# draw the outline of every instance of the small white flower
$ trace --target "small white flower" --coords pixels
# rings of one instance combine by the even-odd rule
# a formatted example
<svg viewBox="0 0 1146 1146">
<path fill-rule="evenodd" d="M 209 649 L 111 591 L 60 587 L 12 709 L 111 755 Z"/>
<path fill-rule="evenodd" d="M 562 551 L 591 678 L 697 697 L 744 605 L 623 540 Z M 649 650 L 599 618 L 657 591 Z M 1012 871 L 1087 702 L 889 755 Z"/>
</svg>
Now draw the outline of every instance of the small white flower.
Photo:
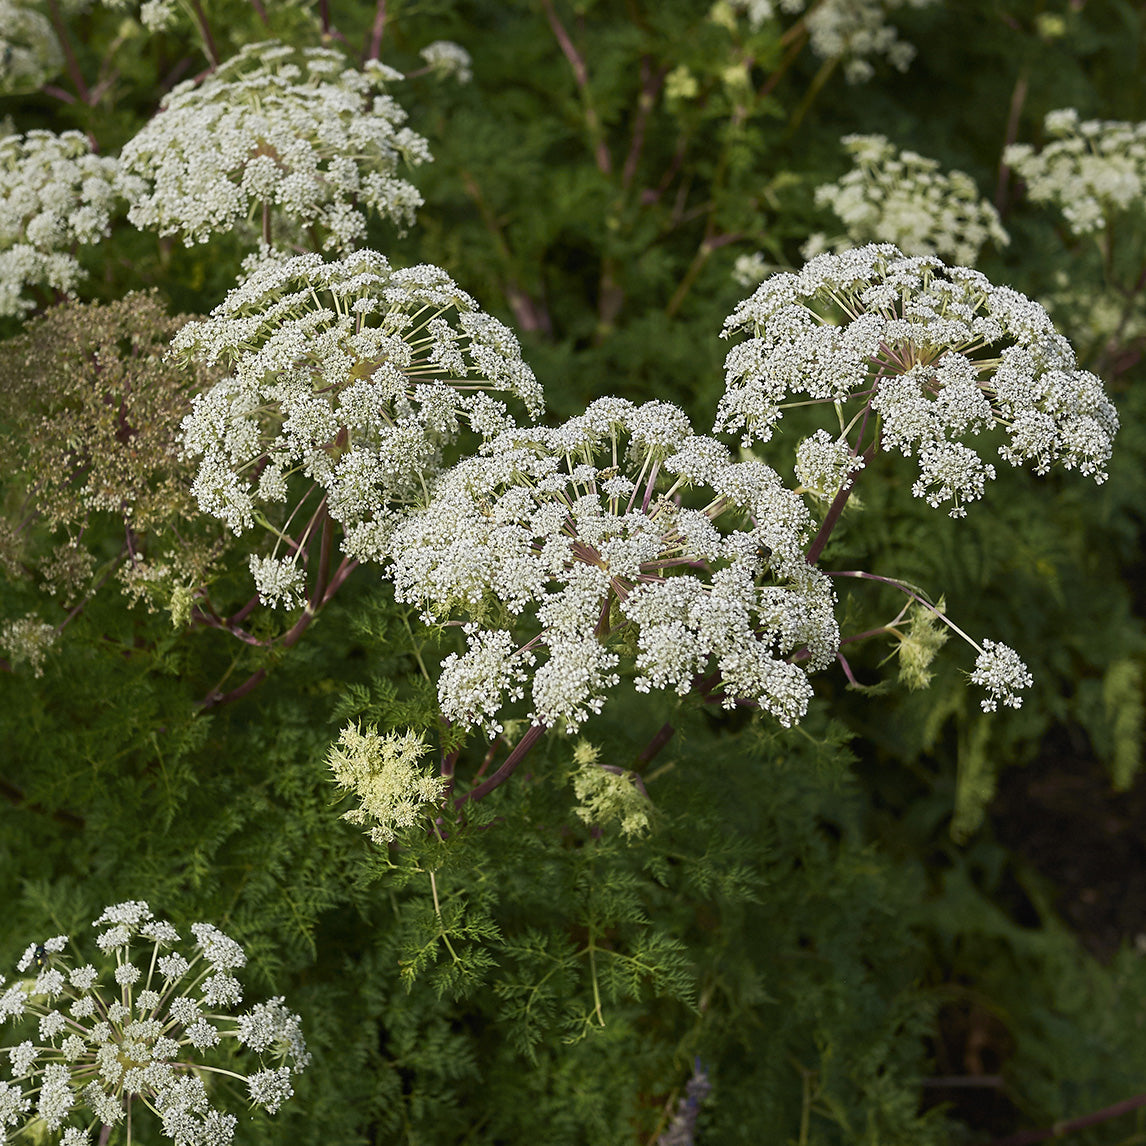
<svg viewBox="0 0 1146 1146">
<path fill-rule="evenodd" d="M 115 981 L 121 986 L 126 986 L 135 983 L 140 977 L 142 973 L 140 969 L 134 965 L 129 963 L 123 963 L 116 967 L 114 974 Z"/>
<path fill-rule="evenodd" d="M 261 557 L 252 554 L 249 558 L 249 565 L 256 589 L 262 604 L 275 608 L 281 607 L 288 610 L 296 609 L 305 602 L 305 572 L 295 561 L 270 557 Z"/>
<path fill-rule="evenodd" d="M 1032 686 L 1033 678 L 1026 666 L 1015 651 L 1006 645 L 989 640 L 984 640 L 982 650 L 977 658 L 975 670 L 970 674 L 970 681 L 988 690 L 989 695 L 980 702 L 984 712 L 994 712 L 999 702 L 1013 708 L 1021 708 L 1022 698 L 1017 692 Z"/>
<path fill-rule="evenodd" d="M 293 1089 L 290 1083 L 290 1070 L 286 1066 L 275 1069 L 267 1069 L 252 1075 L 248 1079 L 248 1088 L 252 1102 L 263 1107 L 273 1114 L 277 1111 L 283 1102 L 293 1096 Z"/>
<path fill-rule="evenodd" d="M 30 1074 L 40 1052 L 30 1040 L 26 1040 L 8 1050 L 11 1063 L 11 1071 L 14 1078 L 20 1078 Z"/>
</svg>

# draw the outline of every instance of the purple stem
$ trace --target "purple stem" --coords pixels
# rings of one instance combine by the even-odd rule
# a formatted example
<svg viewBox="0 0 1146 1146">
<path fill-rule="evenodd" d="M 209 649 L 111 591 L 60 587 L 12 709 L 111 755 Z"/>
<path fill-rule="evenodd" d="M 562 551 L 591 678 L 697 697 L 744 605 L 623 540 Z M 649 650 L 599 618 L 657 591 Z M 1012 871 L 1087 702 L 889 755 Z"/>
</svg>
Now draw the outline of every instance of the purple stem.
<svg viewBox="0 0 1146 1146">
<path fill-rule="evenodd" d="M 675 727 L 667 721 L 658 732 L 652 738 L 637 758 L 639 763 L 643 765 L 649 763 L 669 741 L 675 733 Z"/>
<path fill-rule="evenodd" d="M 535 744 L 548 729 L 542 724 L 533 724 L 517 743 L 505 761 L 493 775 L 469 792 L 455 799 L 454 804 L 458 809 L 470 800 L 476 801 L 483 798 L 509 778 Z"/>
<path fill-rule="evenodd" d="M 370 37 L 369 45 L 364 60 L 379 59 L 381 46 L 386 20 L 386 0 L 377 0 L 375 14 Z"/>
<path fill-rule="evenodd" d="M 993 1140 L 988 1146 L 1027 1146 L 1050 1139 L 1056 1139 L 1080 1129 L 1099 1124 L 1146 1105 L 1146 1094 L 1140 1094 L 1087 1115 L 1057 1123 L 1050 1128 L 1020 1132 L 1002 1139 Z"/>
</svg>

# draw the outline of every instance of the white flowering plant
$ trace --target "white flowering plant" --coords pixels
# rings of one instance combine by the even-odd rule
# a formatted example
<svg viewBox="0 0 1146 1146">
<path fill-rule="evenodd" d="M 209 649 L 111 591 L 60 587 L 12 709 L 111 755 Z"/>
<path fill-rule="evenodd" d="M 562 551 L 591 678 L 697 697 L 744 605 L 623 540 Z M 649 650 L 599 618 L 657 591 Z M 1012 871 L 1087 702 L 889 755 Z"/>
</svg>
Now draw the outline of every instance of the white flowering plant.
<svg viewBox="0 0 1146 1146">
<path fill-rule="evenodd" d="M 201 81 L 185 81 L 166 96 L 159 113 L 122 149 L 119 186 L 130 204 L 128 215 L 134 225 L 180 236 L 187 245 L 206 242 L 212 235 L 243 226 L 252 239 L 290 248 L 352 252 L 366 237 L 367 208 L 402 228 L 412 224 L 422 196 L 398 171 L 403 165 L 415 166 L 431 159 L 425 140 L 405 125 L 406 113 L 384 89 L 402 78 L 400 73 L 371 59 L 360 70 L 349 66 L 343 53 L 324 48 L 295 49 L 274 40 L 245 47 Z"/>
<path fill-rule="evenodd" d="M 1054 229 L 1020 163 L 1000 168 L 992 208 L 955 166 L 986 173 L 1064 90 L 1090 113 L 1140 115 L 1123 8 L 1090 4 L 947 5 L 928 0 L 707 0 L 702 4 L 375 0 L 0 0 L 0 138 L 15 152 L 48 125 L 105 173 L 96 184 L 13 168 L 10 241 L 82 263 L 89 276 L 62 288 L 12 269 L 0 369 L 0 884 L 12 971 L 1 987 L 0 1140 L 80 1146 L 507 1141 L 570 1145 L 875 1138 L 926 1146 L 1056 1119 L 1146 1070 L 1146 1048 L 1128 1018 L 1094 1029 L 1061 1011 L 1146 990 L 1130 952 L 1086 975 L 1059 919 L 1000 927 L 1039 829 L 1035 775 L 1065 728 L 1077 751 L 1063 770 L 1092 746 L 1121 785 L 1140 767 L 1145 637 L 1133 574 L 1142 536 L 1142 401 L 1133 341 L 1138 206 L 1120 175 L 1100 230 Z M 1107 370 L 1047 297 L 1052 271 L 1102 315 L 1119 369 Z M 138 901 L 98 909 L 132 872 L 185 918 L 240 929 L 246 953 L 208 923 L 172 930 Z M 954 982 L 1007 1021 L 1004 1033 L 932 992 Z M 845 229 L 818 258 L 803 244 L 829 207 Z M 960 851 L 995 799 L 988 847 Z M 1094 249 L 1114 251 L 1120 272 L 1099 288 Z M 970 1104 L 985 1092 L 1013 1102 L 977 1122 Z M 98 918 L 73 944 L 48 920 Z M 199 316 L 177 334 L 161 303 Z"/>
<path fill-rule="evenodd" d="M 638 690 L 671 689 L 681 696 L 695 689 L 729 707 L 745 697 L 788 725 L 801 718 L 812 692 L 806 676 L 834 660 L 838 639 L 830 582 L 804 560 L 803 546 L 813 524 L 804 503 L 762 462 L 734 462 L 722 443 L 694 434 L 683 412 L 668 403 L 634 404 L 606 397 L 557 429 L 513 429 L 492 440 L 480 455 L 460 461 L 437 482 L 427 503 L 396 528 L 390 573 L 399 599 L 420 605 L 426 622 L 464 623 L 468 651 L 445 659 L 439 682 L 439 704 L 449 720 L 500 732 L 502 709 L 531 690 L 531 723 L 575 730 L 604 704 L 624 667 Z"/>
<path fill-rule="evenodd" d="M 177 1146 L 225 1146 L 233 1141 L 241 1119 L 223 1108 L 229 1099 L 274 1113 L 294 1094 L 291 1080 L 310 1060 L 298 1018 L 278 997 L 239 1011 L 244 992 L 235 973 L 247 963 L 243 947 L 210 923 L 192 923 L 193 948 L 184 955 L 180 933 L 169 923 L 155 917 L 146 901 L 129 901 L 107 907 L 91 925 L 97 929 L 91 963 L 84 951 L 90 945 L 59 935 L 28 945 L 16 966 L 19 977 L 7 985 L 0 975 L 0 1020 L 10 1041 L 0 1054 L 0 1128 L 9 1142 L 24 1133 L 36 1140 L 47 1134 L 64 1146 L 109 1143 L 113 1129 L 125 1144 L 154 1141 L 157 1132 Z"/>
<path fill-rule="evenodd" d="M 1120 213 L 1141 212 L 1146 176 L 1146 123 L 1083 119 L 1074 107 L 1050 111 L 1043 120 L 1047 142 L 1039 149 L 1021 142 L 1006 147 L 1002 158 L 1024 182 L 1031 201 L 1056 206 L 1074 235 L 1088 235 L 1108 229 Z"/>
<path fill-rule="evenodd" d="M 1139 354 L 1146 331 L 1146 307 L 1142 304 L 1146 283 L 1146 214 L 1142 211 L 1146 183 L 1146 123 L 1083 118 L 1074 107 L 1049 111 L 1043 123 L 1044 142 L 1040 150 L 1028 143 L 1013 143 L 1004 150 L 1003 161 L 1016 174 L 1029 201 L 1054 208 L 1065 225 L 1070 245 L 1089 249 L 1101 270 L 1101 285 L 1081 278 L 1068 263 L 1059 269 L 1047 294 L 1047 304 L 1081 347 L 1095 346 L 1097 360 L 1102 370 L 1116 374 Z"/>
</svg>

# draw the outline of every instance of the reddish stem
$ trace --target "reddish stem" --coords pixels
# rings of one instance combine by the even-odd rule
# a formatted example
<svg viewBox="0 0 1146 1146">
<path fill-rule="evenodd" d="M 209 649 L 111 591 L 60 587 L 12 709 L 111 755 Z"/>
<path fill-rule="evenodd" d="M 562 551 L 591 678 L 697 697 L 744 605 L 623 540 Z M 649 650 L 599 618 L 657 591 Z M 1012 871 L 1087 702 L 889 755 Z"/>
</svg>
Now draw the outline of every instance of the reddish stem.
<svg viewBox="0 0 1146 1146">
<path fill-rule="evenodd" d="M 655 757 L 674 735 L 675 727 L 667 721 L 658 732 L 652 738 L 637 758 L 639 763 L 643 765 L 648 763 Z"/>
<path fill-rule="evenodd" d="M 66 26 L 60 14 L 57 0 L 48 0 L 49 18 L 64 53 L 67 71 L 81 101 L 90 106 L 91 102 L 90 92 L 78 64 Z"/>
<path fill-rule="evenodd" d="M 381 46 L 386 20 L 386 0 L 377 0 L 375 14 L 370 37 L 369 45 L 364 60 L 379 59 Z"/>
<path fill-rule="evenodd" d="M 611 158 L 606 144 L 601 123 L 590 97 L 587 66 L 555 11 L 551 0 L 542 0 L 542 6 L 555 37 L 571 68 L 584 105 L 585 119 L 593 145 L 594 154 L 598 170 L 605 175 L 610 175 L 612 168 Z"/>
<path fill-rule="evenodd" d="M 455 799 L 454 803 L 456 808 L 460 808 L 467 802 L 480 800 L 502 784 L 511 776 L 534 745 L 548 729 L 542 724 L 533 724 L 517 743 L 505 761 L 493 775 L 469 792 Z"/>
<path fill-rule="evenodd" d="M 0 778 L 0 794 L 16 806 L 25 806 L 27 810 L 50 816 L 58 822 L 67 826 L 82 829 L 85 825 L 84 819 L 76 814 L 63 810 L 50 810 L 37 803 L 27 803 L 26 796 L 21 789 Z"/>
<path fill-rule="evenodd" d="M 1026 1146 L 1054 1138 L 1060 1138 L 1074 1131 L 1099 1124 L 1146 1105 L 1146 1094 L 1140 1094 L 1087 1115 L 1057 1123 L 1049 1128 L 1038 1130 L 1023 1131 L 1005 1138 L 992 1141 L 988 1146 Z"/>
</svg>

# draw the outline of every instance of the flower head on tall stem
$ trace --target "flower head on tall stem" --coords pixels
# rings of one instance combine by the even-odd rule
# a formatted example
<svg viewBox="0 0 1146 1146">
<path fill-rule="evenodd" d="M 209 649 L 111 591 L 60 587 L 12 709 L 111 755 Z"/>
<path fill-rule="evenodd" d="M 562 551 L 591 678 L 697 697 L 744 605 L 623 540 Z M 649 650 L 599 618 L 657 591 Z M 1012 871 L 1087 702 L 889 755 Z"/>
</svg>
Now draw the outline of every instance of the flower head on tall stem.
<svg viewBox="0 0 1146 1146">
<path fill-rule="evenodd" d="M 396 174 L 403 163 L 415 166 L 431 159 L 425 140 L 403 124 L 407 115 L 384 88 L 403 77 L 377 61 L 368 61 L 361 70 L 349 66 L 343 54 L 328 48 L 297 49 L 272 41 L 247 46 L 203 80 L 181 83 L 164 99 L 161 109 L 123 149 L 120 185 L 131 204 L 129 219 L 138 227 L 181 236 L 187 245 L 208 240 L 212 235 L 245 225 L 250 239 L 287 246 L 305 241 L 333 251 L 350 251 L 365 239 L 367 207 L 402 227 L 410 225 L 422 200 L 414 186 Z"/>
<path fill-rule="evenodd" d="M 5 989 L 0 975 L 0 1019 L 28 1036 L 5 1052 L 11 1081 L 0 1081 L 0 1128 L 36 1126 L 66 1146 L 89 1144 L 95 1128 L 123 1126 L 126 1143 L 149 1141 L 147 1123 L 152 1123 L 177 1146 L 225 1146 L 232 1141 L 239 1119 L 213 1104 L 229 1082 L 243 1083 L 248 1101 L 273 1113 L 293 1094 L 290 1079 L 310 1062 L 298 1020 L 278 997 L 238 1013 L 243 991 L 234 973 L 247 963 L 242 946 L 209 923 L 192 924 L 193 948 L 186 956 L 178 949 L 182 939 L 172 924 L 156 919 L 145 901 L 130 901 L 108 907 L 92 924 L 98 929 L 92 963 L 78 955 L 79 946 L 62 934 L 28 946 L 16 967 L 21 977 Z M 242 1047 L 259 1059 L 241 1070 Z"/>
<path fill-rule="evenodd" d="M 996 472 L 972 444 L 977 436 L 998 426 L 1007 436 L 997 453 L 1013 466 L 1029 463 L 1042 475 L 1056 462 L 1102 481 L 1119 420 L 1097 377 L 1077 367 L 1073 351 L 1038 303 L 967 268 L 948 267 L 935 257 L 907 257 L 891 244 L 875 244 L 811 260 L 800 272 L 771 276 L 725 320 L 724 337 L 745 336 L 726 356 L 726 390 L 717 412 L 716 431 L 740 431 L 746 443 L 768 440 L 787 406 L 821 404 L 835 408 L 839 441 L 855 456 L 881 449 L 916 457 L 920 471 L 912 492 L 935 507 L 947 504 L 952 517 L 965 515 L 965 503 L 978 499 Z"/>
<path fill-rule="evenodd" d="M 670 689 L 684 696 L 702 673 L 718 669 L 726 708 L 743 698 L 757 704 L 786 725 L 801 719 L 811 694 L 807 673 L 831 663 L 839 641 L 829 581 L 804 560 L 803 544 L 812 521 L 799 496 L 784 488 L 774 471 L 757 461 L 735 463 L 721 442 L 694 435 L 683 412 L 664 402 L 640 405 L 605 397 L 559 428 L 509 430 L 441 476 L 424 508 L 412 514 L 394 533 L 391 572 L 399 599 L 420 604 L 427 622 L 458 618 L 465 626 L 468 651 L 445 658 L 439 682 L 439 701 L 447 719 L 497 732 L 504 707 L 531 691 L 531 722 L 575 729 L 602 708 L 623 664 L 633 670 L 637 690 Z"/>
<path fill-rule="evenodd" d="M 426 265 L 397 270 L 380 254 L 367 250 L 328 263 L 316 254 L 260 261 L 205 321 L 185 327 L 172 343 L 175 355 L 227 366 L 234 374 L 198 397 L 183 426 L 185 450 L 202 458 L 193 489 L 201 507 L 239 533 L 258 521 L 276 534 L 286 562 L 295 563 L 305 544 L 287 531 L 304 526 L 313 511 L 291 502 L 291 481 L 299 474 L 308 491 L 320 490 L 325 512 L 344 529 L 343 550 L 357 558 L 382 559 L 395 508 L 409 503 L 441 467 L 443 450 L 467 423 L 480 434 L 490 434 L 510 424 L 505 406 L 490 393 L 519 401 L 532 414 L 542 409 L 542 391 L 508 328 L 487 314 L 439 268 Z M 276 597 L 294 598 L 298 587 L 288 570 L 261 562 L 254 572 Z M 285 526 L 271 526 L 266 507 L 291 503 Z"/>
</svg>

